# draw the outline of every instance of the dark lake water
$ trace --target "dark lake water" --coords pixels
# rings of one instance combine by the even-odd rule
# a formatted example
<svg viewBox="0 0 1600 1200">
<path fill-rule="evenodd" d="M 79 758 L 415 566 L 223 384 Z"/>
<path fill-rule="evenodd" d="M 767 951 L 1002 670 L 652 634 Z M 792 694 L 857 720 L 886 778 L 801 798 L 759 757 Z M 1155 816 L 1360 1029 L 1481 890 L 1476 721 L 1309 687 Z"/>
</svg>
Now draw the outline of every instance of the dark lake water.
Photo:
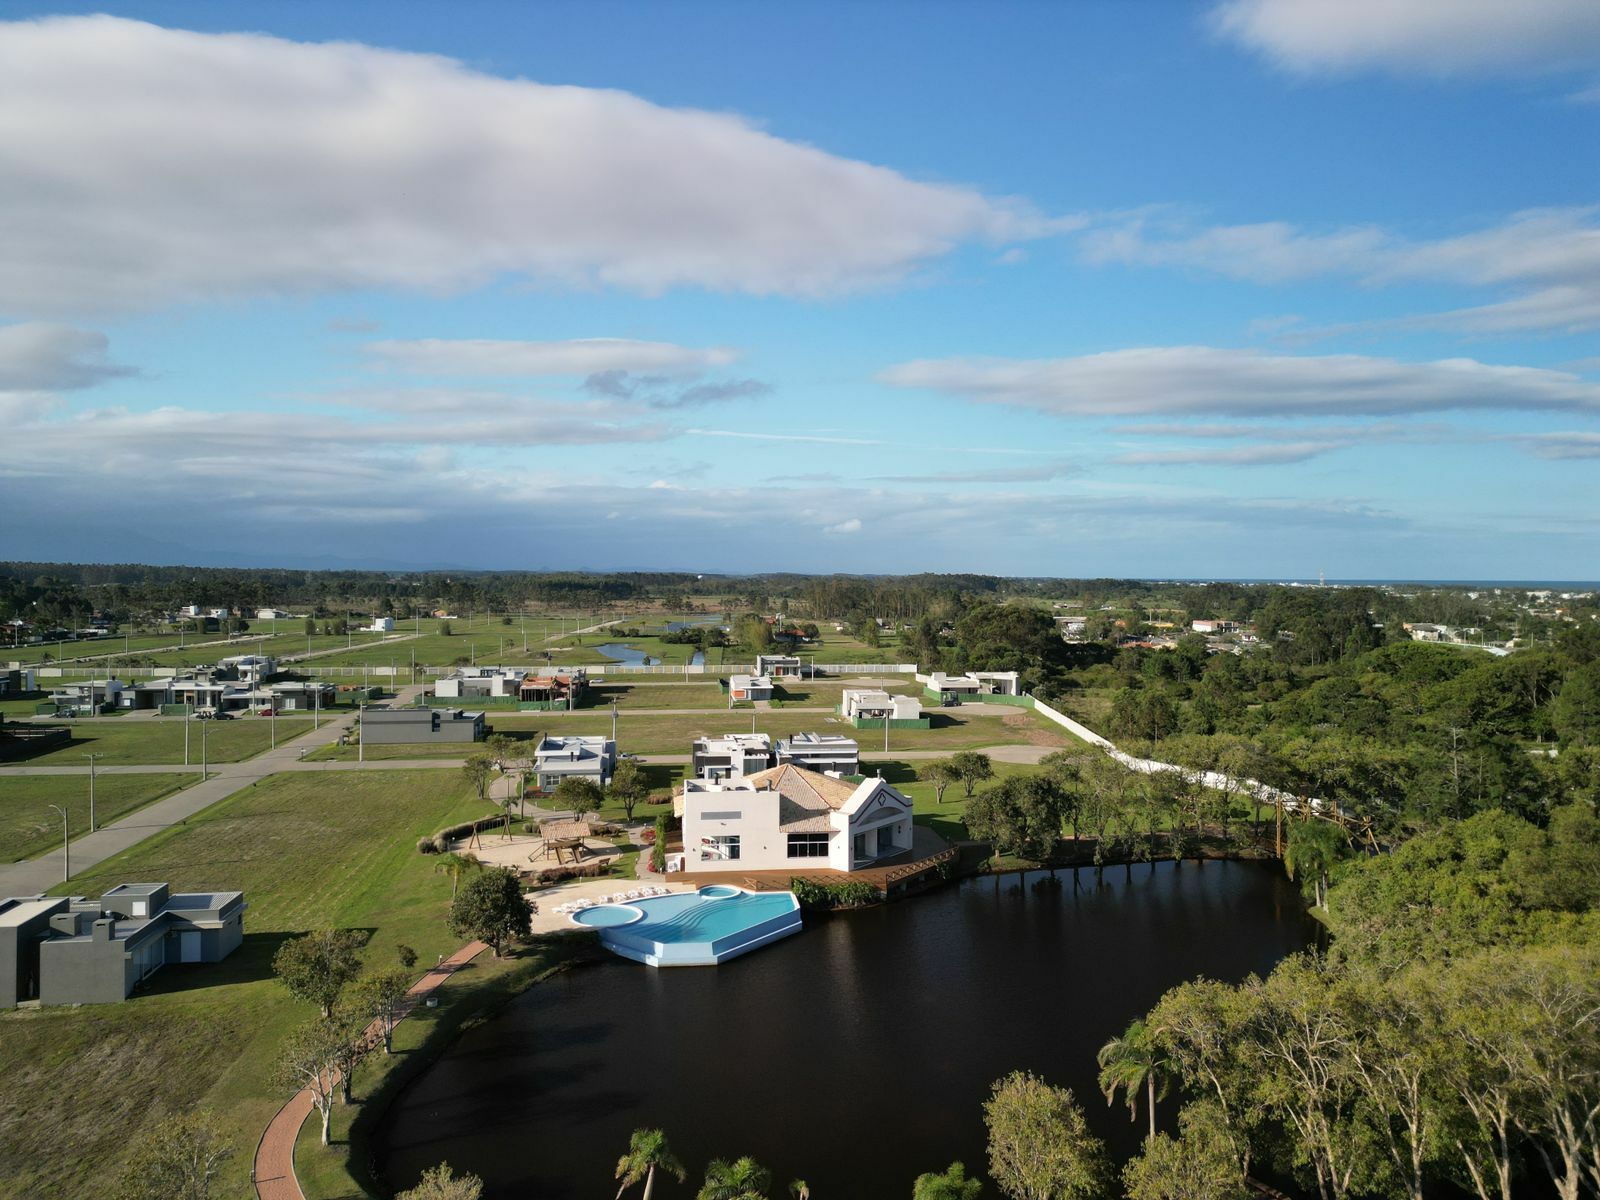
<svg viewBox="0 0 1600 1200">
<path fill-rule="evenodd" d="M 980 1106 L 993 1080 L 1014 1068 L 1030 1069 L 1074 1090 L 1119 1162 L 1136 1150 L 1142 1126 L 1130 1123 L 1123 1105 L 1108 1110 L 1095 1085 L 1095 1052 L 1171 986 L 1201 974 L 1233 981 L 1267 969 L 1315 937 L 1296 890 L 1276 869 L 1258 864 L 1213 862 L 1109 869 L 1059 872 L 1057 890 L 1043 873 L 972 880 L 922 897 L 854 914 L 809 919 L 806 932 L 721 967 L 659 971 L 621 960 L 569 972 L 520 996 L 500 1017 L 469 1034 L 401 1096 L 391 1111 L 381 1152 L 390 1184 L 411 1187 L 423 1169 L 442 1160 L 482 1176 L 492 1199 L 549 1200 L 613 1195 L 615 1162 L 636 1126 L 662 1126 L 691 1173 L 688 1186 L 657 1185 L 662 1200 L 692 1196 L 709 1158 L 749 1154 L 773 1170 L 777 1182 L 804 1177 L 819 1197 L 881 1198 L 909 1195 L 915 1176 L 959 1158 L 981 1173 L 987 1160 Z"/>
</svg>

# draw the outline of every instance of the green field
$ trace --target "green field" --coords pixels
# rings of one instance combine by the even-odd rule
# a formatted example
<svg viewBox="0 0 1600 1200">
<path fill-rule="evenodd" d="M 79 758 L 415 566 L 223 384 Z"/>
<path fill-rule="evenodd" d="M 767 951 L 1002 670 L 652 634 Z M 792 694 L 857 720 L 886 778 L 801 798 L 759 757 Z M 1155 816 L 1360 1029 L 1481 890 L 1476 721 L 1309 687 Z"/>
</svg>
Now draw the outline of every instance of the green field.
<svg viewBox="0 0 1600 1200">
<path fill-rule="evenodd" d="M 71 833 L 75 839 L 88 831 L 88 776 L 11 776 L 0 779 L 0 859 L 17 862 L 61 847 L 61 818 L 47 806 L 53 803 L 67 809 Z M 199 779 L 198 773 L 177 773 L 114 775 L 101 773 L 95 781 L 95 810 L 97 823 L 101 826 Z"/>
<path fill-rule="evenodd" d="M 371 929 L 367 960 L 387 967 L 398 942 L 414 946 L 423 964 L 458 947 L 444 923 L 450 885 L 413 846 L 418 837 L 482 811 L 463 781 L 450 772 L 392 772 L 337 780 L 338 804 L 329 804 L 330 781 L 320 776 L 280 775 L 238 794 L 56 889 L 93 895 L 127 879 L 170 881 L 176 888 L 243 889 L 249 906 L 244 946 L 221 965 L 164 968 L 148 991 L 122 1004 L 0 1013 L 0 1196 L 24 1198 L 103 1196 L 140 1129 L 174 1107 L 197 1101 L 218 1113 L 235 1147 L 219 1196 L 247 1197 L 252 1148 L 282 1099 L 266 1083 L 278 1045 L 290 1028 L 314 1015 L 270 978 L 270 958 L 287 935 L 329 926 Z M 463 971 L 451 988 L 468 992 L 476 980 L 518 968 L 517 959 Z M 448 1004 L 426 1019 L 445 1021 Z"/>
<path fill-rule="evenodd" d="M 185 727 L 189 738 L 189 765 L 200 765 L 204 737 L 207 763 L 242 761 L 270 748 L 272 721 L 259 718 L 244 718 L 227 721 L 205 722 L 182 718 L 116 718 L 92 717 L 63 722 L 72 732 L 71 744 L 27 760 L 27 765 L 87 766 L 86 754 L 102 754 L 99 765 L 184 764 Z M 280 745 L 313 729 L 311 718 L 278 718 L 276 722 L 276 738 Z"/>
</svg>

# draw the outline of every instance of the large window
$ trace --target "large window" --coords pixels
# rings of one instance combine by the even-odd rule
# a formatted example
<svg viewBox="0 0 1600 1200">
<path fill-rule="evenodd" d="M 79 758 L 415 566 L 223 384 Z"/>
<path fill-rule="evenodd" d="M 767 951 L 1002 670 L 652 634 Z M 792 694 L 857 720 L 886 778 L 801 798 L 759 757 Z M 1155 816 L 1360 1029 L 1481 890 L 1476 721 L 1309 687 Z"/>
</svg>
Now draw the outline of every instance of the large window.
<svg viewBox="0 0 1600 1200">
<path fill-rule="evenodd" d="M 719 835 L 710 839 L 717 852 L 713 856 L 729 860 L 736 860 L 740 859 L 741 839 L 739 835 Z"/>
<path fill-rule="evenodd" d="M 788 858 L 808 858 L 827 857 L 828 853 L 829 833 L 801 833 L 788 835 Z"/>
</svg>

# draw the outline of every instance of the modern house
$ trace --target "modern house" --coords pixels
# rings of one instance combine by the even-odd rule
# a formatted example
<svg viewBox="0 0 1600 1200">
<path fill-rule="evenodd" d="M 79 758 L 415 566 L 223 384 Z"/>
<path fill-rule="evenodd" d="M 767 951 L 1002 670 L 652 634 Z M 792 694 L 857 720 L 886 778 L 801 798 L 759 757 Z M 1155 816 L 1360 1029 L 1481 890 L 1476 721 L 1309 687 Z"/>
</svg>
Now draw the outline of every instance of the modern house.
<svg viewBox="0 0 1600 1200">
<path fill-rule="evenodd" d="M 450 709 L 403 707 L 392 709 L 368 709 L 362 715 L 360 736 L 367 745 L 393 744 L 466 743 L 481 741 L 486 733 L 484 713 Z"/>
<path fill-rule="evenodd" d="M 849 871 L 880 865 L 912 850 L 912 801 L 878 777 L 851 783 L 789 764 L 724 782 L 688 779 L 675 799 L 675 814 L 682 819 L 685 872 L 694 873 L 822 868 Z"/>
<path fill-rule="evenodd" d="M 56 686 L 48 698 L 58 711 L 89 713 L 118 707 L 125 686 L 118 678 L 65 682 Z"/>
<path fill-rule="evenodd" d="M 574 735 L 565 736 L 549 735 L 541 740 L 534 753 L 534 786 L 541 791 L 553 791 L 564 778 L 575 777 L 589 780 L 602 788 L 608 785 L 617 761 L 616 743 L 607 737 Z"/>
<path fill-rule="evenodd" d="M 1016 696 L 1021 694 L 1020 676 L 1018 672 L 975 671 L 960 675 L 950 675 L 940 670 L 926 675 L 916 675 L 917 679 L 923 683 L 928 694 L 943 704 L 960 703 L 965 699 L 985 695 L 997 695 Z"/>
<path fill-rule="evenodd" d="M 859 771 L 859 746 L 855 740 L 841 735 L 810 732 L 797 734 L 779 741 L 777 747 L 778 763 L 800 766 L 812 771 L 838 775 L 853 775 Z"/>
<path fill-rule="evenodd" d="M 692 775 L 698 778 L 716 781 L 744 777 L 773 767 L 777 761 L 770 735 L 755 733 L 737 733 L 714 737 L 701 737 L 694 740 L 692 755 Z"/>
<path fill-rule="evenodd" d="M 256 609 L 255 617 L 256 621 L 272 621 L 289 618 L 291 614 L 285 611 L 267 607 Z"/>
<path fill-rule="evenodd" d="M 842 694 L 840 712 L 858 728 L 866 727 L 865 723 L 880 729 L 883 721 L 888 720 L 892 725 L 928 727 L 928 721 L 923 715 L 920 699 L 912 696 L 893 695 L 885 691 L 870 689 L 845 689 Z"/>
<path fill-rule="evenodd" d="M 385 633 L 393 632 L 395 625 L 394 617 L 373 617 L 371 624 L 365 627 L 362 631 L 366 632 Z"/>
<path fill-rule="evenodd" d="M 803 673 L 803 665 L 800 657 L 792 655 L 756 655 L 755 674 L 772 678 L 801 677 Z"/>
<path fill-rule="evenodd" d="M 1222 634 L 1236 632 L 1239 627 L 1237 622 L 1225 619 L 1196 619 L 1191 622 L 1191 630 L 1196 633 L 1205 634 Z"/>
<path fill-rule="evenodd" d="M 541 675 L 532 673 L 524 674 L 516 685 L 516 698 L 520 704 L 537 706 L 550 710 L 572 710 L 579 706 L 587 686 L 587 673 L 581 669 L 569 669 L 561 672 Z"/>
<path fill-rule="evenodd" d="M 729 677 L 728 688 L 730 702 L 770 700 L 773 694 L 772 678 L 762 675 L 735 674 Z"/>
<path fill-rule="evenodd" d="M 44 1004 L 108 1003 L 123 1000 L 142 982 L 167 963 L 218 963 L 242 944 L 245 903 L 242 892 L 171 893 L 166 883 L 121 884 L 98 899 L 38 896 L 0 899 L 0 1009 L 35 999 Z"/>
<path fill-rule="evenodd" d="M 445 699 L 505 700 L 552 709 L 576 708 L 587 685 L 587 672 L 582 669 L 564 669 L 560 672 L 535 674 L 523 668 L 473 666 L 459 668 L 435 683 L 434 696 Z"/>
</svg>

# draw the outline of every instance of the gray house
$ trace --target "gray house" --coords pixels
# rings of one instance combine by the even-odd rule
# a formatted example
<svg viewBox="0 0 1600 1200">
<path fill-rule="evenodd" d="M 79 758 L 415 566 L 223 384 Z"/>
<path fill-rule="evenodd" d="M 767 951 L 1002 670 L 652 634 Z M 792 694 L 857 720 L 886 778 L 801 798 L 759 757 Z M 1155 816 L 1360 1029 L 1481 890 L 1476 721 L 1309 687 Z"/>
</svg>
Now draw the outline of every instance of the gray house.
<svg viewBox="0 0 1600 1200">
<path fill-rule="evenodd" d="M 486 732 L 484 712 L 403 707 L 394 709 L 367 709 L 361 717 L 361 736 L 368 745 L 391 744 L 454 743 L 470 743 L 483 740 Z"/>
<path fill-rule="evenodd" d="M 792 764 L 817 772 L 843 776 L 856 774 L 859 770 L 859 745 L 854 739 L 840 735 L 809 732 L 795 734 L 778 742 L 777 749 L 778 765 Z"/>
<path fill-rule="evenodd" d="M 617 760 L 616 743 L 605 736 L 549 735 L 542 738 L 534 752 L 535 786 L 542 791 L 553 791 L 564 778 L 574 777 L 587 779 L 603 788 L 608 785 Z"/>
<path fill-rule="evenodd" d="M 242 944 L 245 903 L 242 892 L 171 893 L 166 883 L 121 884 L 98 899 L 35 896 L 0 900 L 0 1009 L 36 998 L 42 1004 L 104 1003 L 121 1001 L 163 965 L 178 963 L 216 963 Z"/>
</svg>

